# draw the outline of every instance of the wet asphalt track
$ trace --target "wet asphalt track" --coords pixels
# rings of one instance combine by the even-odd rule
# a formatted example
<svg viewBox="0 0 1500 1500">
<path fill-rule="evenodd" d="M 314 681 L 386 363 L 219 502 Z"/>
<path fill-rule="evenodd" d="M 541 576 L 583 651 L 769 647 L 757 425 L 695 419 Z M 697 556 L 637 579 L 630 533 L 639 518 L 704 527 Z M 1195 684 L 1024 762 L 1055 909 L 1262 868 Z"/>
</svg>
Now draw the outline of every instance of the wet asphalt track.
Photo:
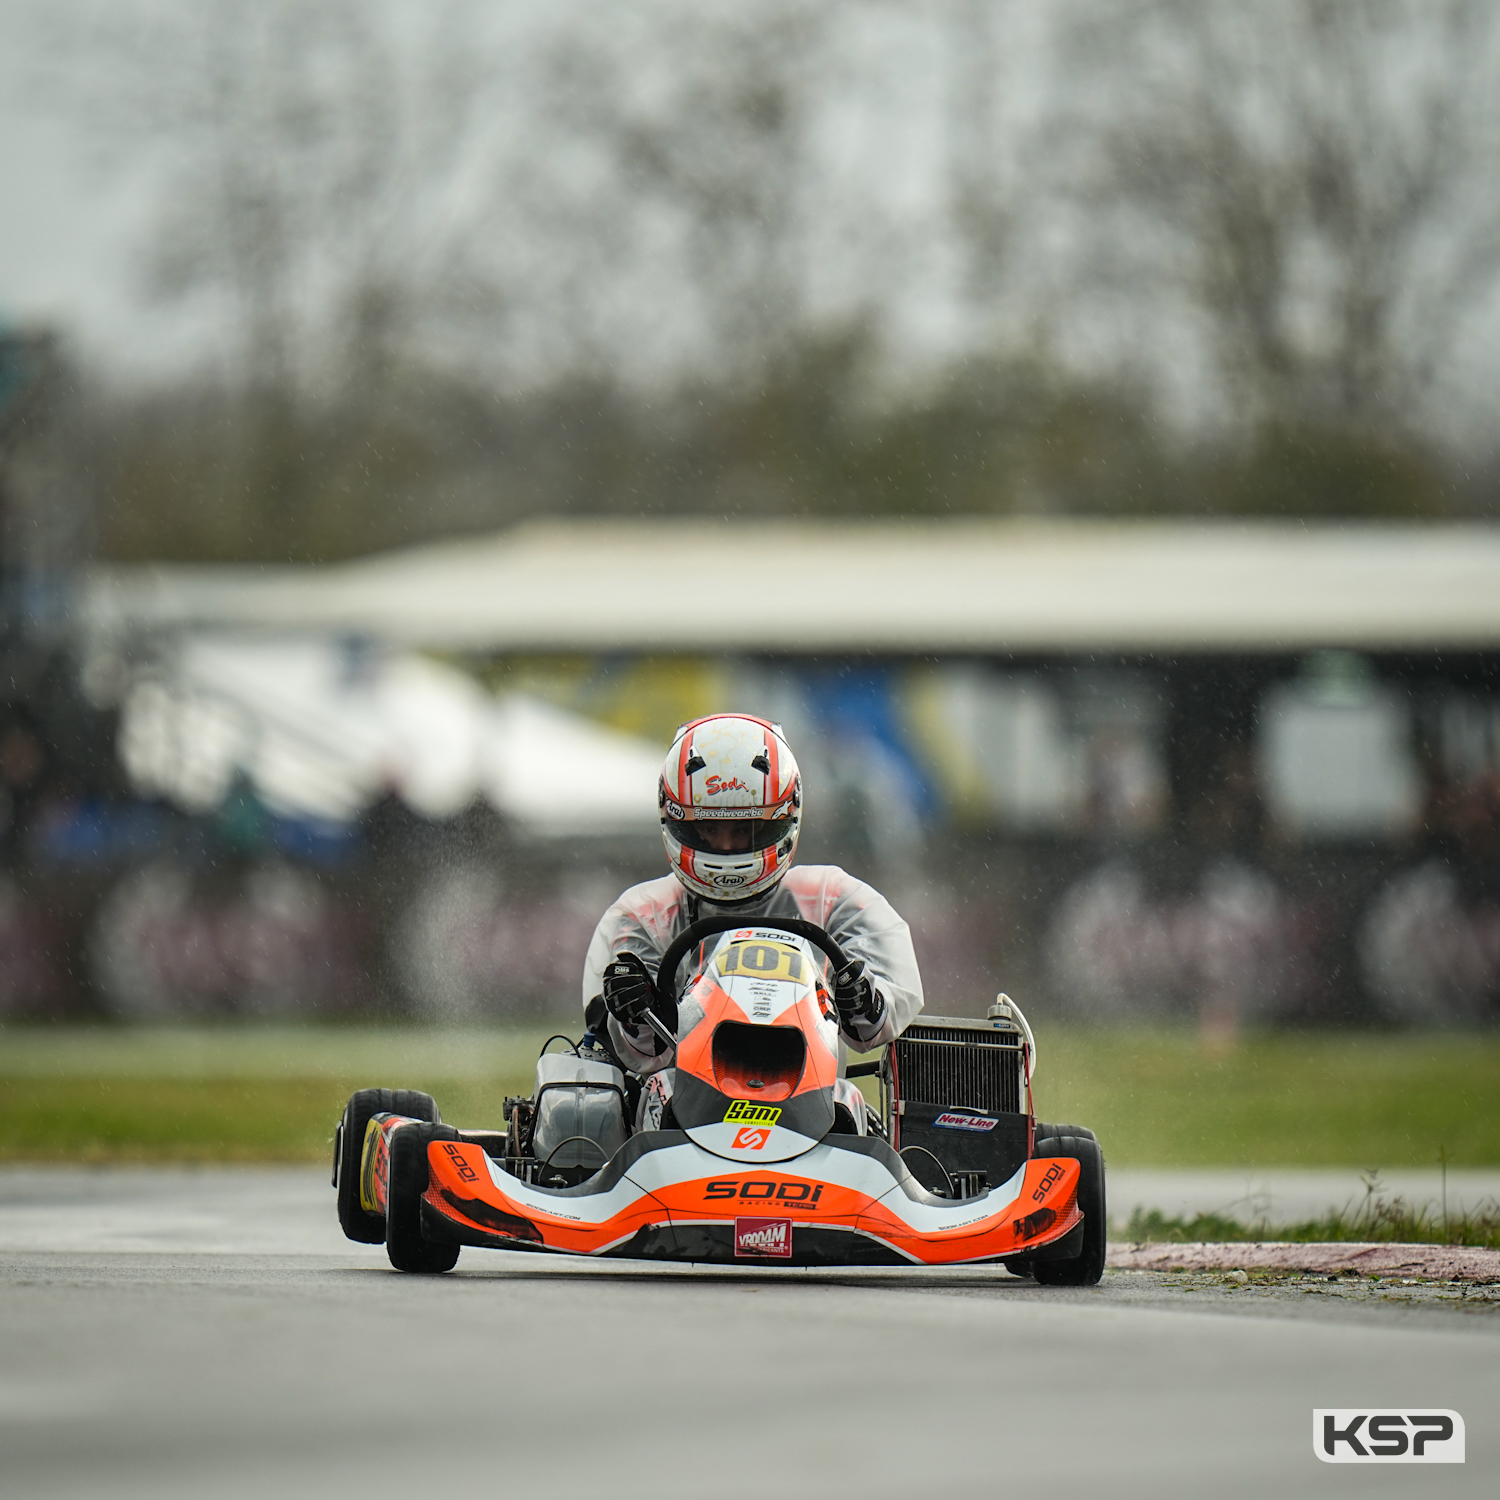
<svg viewBox="0 0 1500 1500">
<path fill-rule="evenodd" d="M 1492 1495 L 1500 1491 L 1500 1289 L 1308 1284 L 1238 1289 L 1218 1278 L 1111 1273 L 1095 1291 L 1051 1292 L 988 1270 L 936 1274 L 661 1271 L 465 1250 L 457 1274 L 429 1281 L 390 1273 L 379 1249 L 351 1246 L 337 1234 L 326 1178 L 294 1170 L 226 1172 L 0 1172 L 0 1494 L 30 1497 L 576 1496 L 1153 1496 Z M 1467 1418 L 1469 1463 L 1463 1468 L 1324 1466 L 1311 1453 L 1312 1407 L 1455 1407 Z"/>
</svg>

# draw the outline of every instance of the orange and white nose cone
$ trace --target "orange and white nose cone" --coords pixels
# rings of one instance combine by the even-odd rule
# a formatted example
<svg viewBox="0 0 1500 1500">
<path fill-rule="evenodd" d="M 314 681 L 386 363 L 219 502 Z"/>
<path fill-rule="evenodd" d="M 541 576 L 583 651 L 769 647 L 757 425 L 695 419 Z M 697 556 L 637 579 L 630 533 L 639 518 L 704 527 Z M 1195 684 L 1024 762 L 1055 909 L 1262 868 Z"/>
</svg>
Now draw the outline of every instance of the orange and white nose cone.
<svg viewBox="0 0 1500 1500">
<path fill-rule="evenodd" d="M 720 714 L 682 725 L 667 756 L 658 788 L 664 845 L 673 870 L 687 890 L 713 901 L 740 901 L 766 893 L 779 881 L 794 857 L 800 829 L 801 781 L 796 761 L 778 725 L 746 715 Z"/>
</svg>

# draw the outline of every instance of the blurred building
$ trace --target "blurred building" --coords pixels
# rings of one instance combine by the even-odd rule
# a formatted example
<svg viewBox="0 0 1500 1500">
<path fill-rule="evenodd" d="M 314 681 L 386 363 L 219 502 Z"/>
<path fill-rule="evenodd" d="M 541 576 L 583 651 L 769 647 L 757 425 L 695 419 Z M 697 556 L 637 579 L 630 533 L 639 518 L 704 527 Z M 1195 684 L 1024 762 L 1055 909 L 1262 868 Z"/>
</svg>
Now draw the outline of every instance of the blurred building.
<svg viewBox="0 0 1500 1500">
<path fill-rule="evenodd" d="M 1477 526 L 974 522 L 892 525 L 548 524 L 321 569 L 113 568 L 92 571 L 80 613 L 83 677 L 98 704 L 120 711 L 122 764 L 149 804 L 206 821 L 290 866 L 341 856 L 366 870 L 385 853 L 382 982 L 400 1005 L 436 1013 L 485 1015 L 522 993 L 565 994 L 594 913 L 624 880 L 656 874 L 654 762 L 678 722 L 729 705 L 783 721 L 803 761 L 810 804 L 805 858 L 834 858 L 884 885 L 913 920 L 935 1001 L 973 1008 L 999 983 L 1075 1013 L 1124 1019 L 1205 1013 L 1247 1019 L 1486 1018 L 1500 1004 L 1500 967 L 1490 791 L 1500 770 L 1500 530 Z"/>
<path fill-rule="evenodd" d="M 142 812 L 134 807 L 114 751 L 112 715 L 91 705 L 79 688 L 74 587 L 92 551 L 92 506 L 70 457 L 77 444 L 72 372 L 58 338 L 48 329 L 0 326 L 0 1015 L 43 1013 L 68 1004 L 77 991 L 75 975 L 99 897 L 112 872 L 100 869 L 93 877 L 73 878 L 35 850 L 76 807 L 105 803 L 130 809 L 115 821 L 121 829 L 139 826 Z"/>
</svg>

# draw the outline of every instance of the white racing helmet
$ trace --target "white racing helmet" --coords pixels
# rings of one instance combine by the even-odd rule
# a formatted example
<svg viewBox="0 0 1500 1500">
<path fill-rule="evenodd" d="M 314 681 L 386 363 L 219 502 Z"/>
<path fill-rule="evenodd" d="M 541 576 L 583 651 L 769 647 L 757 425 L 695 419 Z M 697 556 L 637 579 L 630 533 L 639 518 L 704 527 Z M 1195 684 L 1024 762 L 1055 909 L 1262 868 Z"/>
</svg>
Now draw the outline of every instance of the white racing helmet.
<svg viewBox="0 0 1500 1500">
<path fill-rule="evenodd" d="M 716 714 L 679 727 L 667 757 L 658 788 L 663 840 L 675 876 L 690 893 L 716 902 L 735 902 L 767 894 L 780 881 L 795 855 L 800 829 L 802 795 L 799 768 L 778 724 L 741 714 Z"/>
</svg>

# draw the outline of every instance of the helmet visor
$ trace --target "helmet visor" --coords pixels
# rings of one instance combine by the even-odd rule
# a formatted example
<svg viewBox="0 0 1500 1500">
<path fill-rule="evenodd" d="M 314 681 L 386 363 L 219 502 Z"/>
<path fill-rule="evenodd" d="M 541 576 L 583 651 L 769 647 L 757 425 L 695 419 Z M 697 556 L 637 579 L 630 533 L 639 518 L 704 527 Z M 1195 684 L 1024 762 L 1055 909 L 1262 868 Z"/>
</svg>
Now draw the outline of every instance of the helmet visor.
<svg viewBox="0 0 1500 1500">
<path fill-rule="evenodd" d="M 688 821 L 666 820 L 666 827 L 674 839 L 686 848 L 705 853 L 747 853 L 760 851 L 773 847 L 791 834 L 794 822 L 792 817 L 777 819 L 708 819 Z"/>
</svg>

